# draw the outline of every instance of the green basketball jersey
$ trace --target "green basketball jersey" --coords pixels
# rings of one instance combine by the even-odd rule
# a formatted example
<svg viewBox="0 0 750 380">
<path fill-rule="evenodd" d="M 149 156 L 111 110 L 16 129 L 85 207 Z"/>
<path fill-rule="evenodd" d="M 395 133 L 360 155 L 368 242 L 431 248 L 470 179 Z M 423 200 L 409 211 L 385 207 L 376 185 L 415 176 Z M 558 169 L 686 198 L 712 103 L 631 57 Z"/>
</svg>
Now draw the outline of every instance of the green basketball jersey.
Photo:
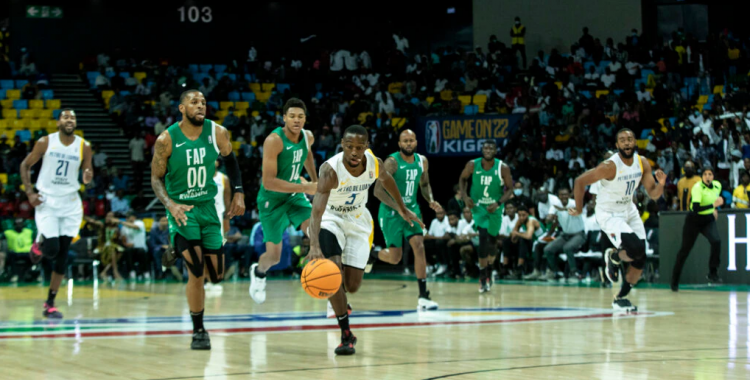
<svg viewBox="0 0 750 380">
<path fill-rule="evenodd" d="M 417 195 L 422 174 L 424 170 L 423 163 L 423 158 L 418 154 L 414 153 L 414 160 L 411 164 L 403 160 L 400 153 L 398 152 L 389 155 L 397 162 L 397 169 L 393 176 L 406 207 L 411 210 L 418 210 Z M 381 202 L 381 206 L 391 210 L 390 208 Z"/>
<path fill-rule="evenodd" d="M 277 157 L 277 171 L 276 178 L 293 183 L 300 183 L 300 174 L 309 153 L 308 138 L 306 131 L 302 129 L 300 141 L 296 143 L 288 139 L 284 132 L 282 127 L 278 127 L 270 133 L 277 134 L 281 139 L 283 143 L 283 149 Z M 287 198 L 293 194 L 287 193 L 281 193 L 264 189 L 263 183 L 258 193 L 258 199 L 274 199 Z"/>
<path fill-rule="evenodd" d="M 536 239 L 546 232 L 546 230 L 545 226 L 541 223 L 539 223 L 540 227 L 540 228 L 535 229 L 535 230 L 533 234 L 534 239 Z M 527 225 L 525 224 L 521 226 L 520 225 L 519 230 L 520 232 L 525 233 L 527 230 Z M 538 221 L 535 217 L 531 216 L 530 215 L 528 219 Z"/>
<path fill-rule="evenodd" d="M 178 203 L 195 205 L 204 202 L 213 202 L 218 190 L 213 178 L 215 173 L 215 162 L 219 156 L 219 149 L 216 143 L 216 125 L 210 120 L 205 120 L 201 134 L 197 140 L 190 140 L 182 132 L 177 122 L 167 129 L 172 141 L 172 153 L 168 161 L 167 170 L 165 179 L 166 189 L 169 197 Z"/>
<path fill-rule="evenodd" d="M 485 170 L 482 166 L 482 158 L 478 158 L 474 160 L 474 170 L 472 176 L 472 183 L 470 192 L 470 196 L 476 205 L 485 207 L 496 202 L 502 197 L 504 192 L 501 171 L 502 162 L 498 159 L 494 159 L 494 164 L 490 170 Z"/>
</svg>

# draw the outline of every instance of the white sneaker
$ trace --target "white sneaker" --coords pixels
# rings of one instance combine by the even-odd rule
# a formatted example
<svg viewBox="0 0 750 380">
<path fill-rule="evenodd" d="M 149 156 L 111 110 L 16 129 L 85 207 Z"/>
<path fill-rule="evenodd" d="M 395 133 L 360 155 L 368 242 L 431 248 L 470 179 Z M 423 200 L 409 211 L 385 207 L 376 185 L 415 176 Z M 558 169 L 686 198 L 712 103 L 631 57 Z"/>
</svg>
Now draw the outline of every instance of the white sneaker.
<svg viewBox="0 0 750 380">
<path fill-rule="evenodd" d="M 420 311 L 437 310 L 438 308 L 438 303 L 429 299 L 429 296 L 425 298 L 421 297 L 418 300 L 418 310 Z"/>
<path fill-rule="evenodd" d="M 146 272 L 145 274 L 144 272 L 144 277 L 145 281 L 150 281 L 151 279 L 150 273 Z"/>
<path fill-rule="evenodd" d="M 448 266 L 444 264 L 441 264 L 435 273 L 436 276 L 438 276 L 442 275 L 447 272 L 448 268 Z"/>
<path fill-rule="evenodd" d="M 330 301 L 328 301 L 327 304 L 327 309 L 326 318 L 332 318 L 336 317 L 335 311 L 334 310 Z M 352 312 L 352 308 L 351 304 L 347 303 L 347 311 L 350 316 Z"/>
<path fill-rule="evenodd" d="M 266 278 L 259 278 L 255 276 L 255 271 L 258 266 L 257 262 L 250 267 L 250 272 L 251 284 L 249 288 L 249 293 L 253 300 L 258 304 L 264 303 L 266 296 L 265 287 L 266 289 Z"/>
<path fill-rule="evenodd" d="M 137 276 L 136 277 L 136 273 L 133 269 L 132 272 L 131 270 L 129 276 L 131 280 L 136 280 Z"/>
</svg>

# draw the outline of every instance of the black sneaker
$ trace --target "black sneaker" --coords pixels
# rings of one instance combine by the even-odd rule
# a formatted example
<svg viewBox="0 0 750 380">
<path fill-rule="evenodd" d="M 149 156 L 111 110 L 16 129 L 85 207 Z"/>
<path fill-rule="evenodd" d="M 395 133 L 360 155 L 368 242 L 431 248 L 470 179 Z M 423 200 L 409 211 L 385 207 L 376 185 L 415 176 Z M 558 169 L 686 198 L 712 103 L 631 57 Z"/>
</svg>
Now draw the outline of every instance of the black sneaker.
<svg viewBox="0 0 750 380">
<path fill-rule="evenodd" d="M 354 346 L 355 346 L 357 342 L 357 338 L 352 334 L 350 330 L 342 332 L 342 336 L 340 345 L 334 351 L 336 355 L 351 355 L 355 354 L 355 350 Z"/>
<path fill-rule="evenodd" d="M 48 305 L 46 301 L 44 304 L 43 316 L 46 318 L 53 319 L 62 319 L 63 315 L 58 309 L 53 306 Z"/>
<path fill-rule="evenodd" d="M 176 262 L 178 258 L 175 250 L 171 245 L 166 249 L 165 249 L 162 255 L 162 270 L 164 271 L 169 268 L 173 266 Z"/>
<path fill-rule="evenodd" d="M 204 330 L 205 331 L 197 332 L 193 333 L 191 348 L 193 350 L 210 350 L 211 346 L 208 332 Z"/>
<path fill-rule="evenodd" d="M 637 312 L 637 307 L 631 304 L 629 300 L 625 298 L 617 298 L 613 301 L 612 305 L 613 309 L 614 309 L 618 311 L 633 312 Z"/>
<path fill-rule="evenodd" d="M 615 260 L 612 256 L 617 254 L 618 250 L 611 248 L 605 251 L 606 259 L 606 275 L 609 280 L 614 284 L 619 282 L 619 274 L 620 264 L 619 260 Z"/>
<path fill-rule="evenodd" d="M 679 291 L 679 287 L 678 284 L 670 284 L 670 289 L 671 287 L 672 292 L 677 292 Z"/>
<path fill-rule="evenodd" d="M 717 275 L 719 274 L 708 274 L 706 277 L 707 280 L 710 285 L 713 284 L 722 284 L 723 282 L 723 280 Z"/>
</svg>

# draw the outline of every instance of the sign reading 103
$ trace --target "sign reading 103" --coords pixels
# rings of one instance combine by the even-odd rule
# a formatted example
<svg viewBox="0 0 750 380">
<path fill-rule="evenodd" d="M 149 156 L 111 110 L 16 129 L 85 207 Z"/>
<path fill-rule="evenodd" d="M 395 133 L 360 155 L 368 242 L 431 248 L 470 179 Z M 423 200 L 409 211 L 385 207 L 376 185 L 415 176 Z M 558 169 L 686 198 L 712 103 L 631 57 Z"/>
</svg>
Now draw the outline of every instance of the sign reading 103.
<svg viewBox="0 0 750 380">
<path fill-rule="evenodd" d="M 188 22 L 194 23 L 199 22 L 208 23 L 212 22 L 213 18 L 212 12 L 212 8 L 208 6 L 201 7 L 193 6 L 188 7 L 184 6 L 177 9 L 180 16 L 180 22 L 184 23 L 190 21 Z"/>
</svg>

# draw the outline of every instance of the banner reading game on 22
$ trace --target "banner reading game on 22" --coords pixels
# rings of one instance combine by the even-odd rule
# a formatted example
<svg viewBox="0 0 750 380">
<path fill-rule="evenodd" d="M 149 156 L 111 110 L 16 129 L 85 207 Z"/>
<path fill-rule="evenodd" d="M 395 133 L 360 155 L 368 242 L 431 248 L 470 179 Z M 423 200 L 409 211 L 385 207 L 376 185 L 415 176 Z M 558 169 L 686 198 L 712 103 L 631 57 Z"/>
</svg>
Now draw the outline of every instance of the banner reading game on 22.
<svg viewBox="0 0 750 380">
<path fill-rule="evenodd" d="M 459 116 L 418 118 L 415 132 L 419 142 L 419 152 L 428 156 L 472 156 L 481 152 L 483 140 L 494 139 L 499 147 L 503 146 L 505 139 L 509 137 L 518 129 L 522 115 L 488 115 L 486 116 Z"/>
</svg>

